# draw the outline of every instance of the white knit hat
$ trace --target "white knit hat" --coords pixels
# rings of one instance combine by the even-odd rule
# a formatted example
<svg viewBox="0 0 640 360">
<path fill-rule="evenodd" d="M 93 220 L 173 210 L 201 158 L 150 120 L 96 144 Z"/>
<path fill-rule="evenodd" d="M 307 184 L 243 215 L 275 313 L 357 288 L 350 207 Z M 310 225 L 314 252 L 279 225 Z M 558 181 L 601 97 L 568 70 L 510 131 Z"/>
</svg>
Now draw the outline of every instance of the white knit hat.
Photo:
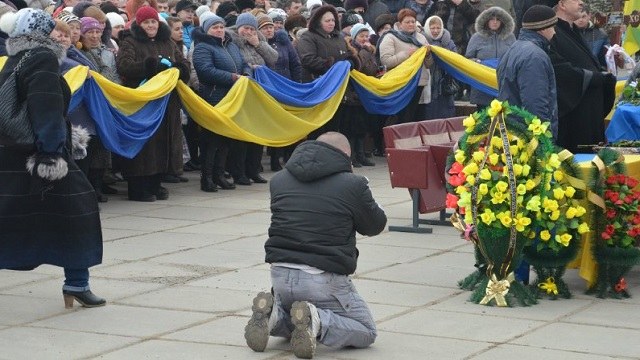
<svg viewBox="0 0 640 360">
<path fill-rule="evenodd" d="M 0 19 L 0 30 L 8 34 L 9 37 L 15 37 L 32 33 L 33 32 L 39 32 L 47 36 L 51 33 L 55 26 L 55 22 L 49 14 L 42 10 L 27 8 L 23 8 L 17 12 L 4 14 Z"/>
<path fill-rule="evenodd" d="M 119 26 L 124 26 L 125 24 L 124 18 L 119 14 L 114 12 L 110 12 L 106 14 L 107 18 L 112 27 Z"/>
<path fill-rule="evenodd" d="M 200 5 L 195 11 L 196 16 L 200 17 L 202 14 L 208 11 L 211 11 L 209 7 L 205 5 Z"/>
</svg>

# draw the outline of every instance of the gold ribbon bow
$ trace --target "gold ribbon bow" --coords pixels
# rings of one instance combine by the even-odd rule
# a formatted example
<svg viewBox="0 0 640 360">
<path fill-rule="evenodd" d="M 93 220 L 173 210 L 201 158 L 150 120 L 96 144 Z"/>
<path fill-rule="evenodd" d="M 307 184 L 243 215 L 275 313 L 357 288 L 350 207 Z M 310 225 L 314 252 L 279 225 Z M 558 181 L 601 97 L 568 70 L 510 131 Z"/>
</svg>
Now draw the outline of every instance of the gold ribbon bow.
<svg viewBox="0 0 640 360">
<path fill-rule="evenodd" d="M 557 286 L 555 283 L 555 279 L 552 277 L 548 277 L 545 282 L 539 283 L 538 286 L 541 290 L 546 291 L 549 296 L 551 294 L 558 295 L 558 291 Z"/>
<path fill-rule="evenodd" d="M 508 306 L 505 297 L 509 291 L 510 287 L 510 283 L 515 280 L 515 276 L 512 271 L 505 279 L 498 281 L 496 275 L 492 274 L 485 291 L 485 297 L 481 300 L 479 304 L 484 305 L 488 304 L 491 300 L 495 299 L 497 306 L 504 307 Z"/>
</svg>

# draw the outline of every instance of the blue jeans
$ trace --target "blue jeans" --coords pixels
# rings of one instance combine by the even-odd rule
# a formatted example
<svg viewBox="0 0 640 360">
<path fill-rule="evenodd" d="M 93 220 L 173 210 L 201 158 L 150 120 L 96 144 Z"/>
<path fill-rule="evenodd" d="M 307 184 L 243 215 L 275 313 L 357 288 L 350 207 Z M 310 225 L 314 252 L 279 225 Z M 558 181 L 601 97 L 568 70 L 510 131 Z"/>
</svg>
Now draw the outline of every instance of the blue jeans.
<svg viewBox="0 0 640 360">
<path fill-rule="evenodd" d="M 63 287 L 63 290 L 81 292 L 86 291 L 90 289 L 89 284 L 89 272 L 88 268 L 80 269 L 72 269 L 64 268 L 65 279 Z"/>
<path fill-rule="evenodd" d="M 272 283 L 275 300 L 273 305 L 278 307 L 278 320 L 271 332 L 271 336 L 290 338 L 293 327 L 290 317 L 291 304 L 296 301 L 308 301 L 316 306 L 320 318 L 321 328 L 318 341 L 327 346 L 338 348 L 347 346 L 361 348 L 367 347 L 373 343 L 377 335 L 375 322 L 366 303 L 357 292 L 349 276 L 326 272 L 319 274 L 310 274 L 301 270 L 274 266 L 271 270 Z"/>
</svg>

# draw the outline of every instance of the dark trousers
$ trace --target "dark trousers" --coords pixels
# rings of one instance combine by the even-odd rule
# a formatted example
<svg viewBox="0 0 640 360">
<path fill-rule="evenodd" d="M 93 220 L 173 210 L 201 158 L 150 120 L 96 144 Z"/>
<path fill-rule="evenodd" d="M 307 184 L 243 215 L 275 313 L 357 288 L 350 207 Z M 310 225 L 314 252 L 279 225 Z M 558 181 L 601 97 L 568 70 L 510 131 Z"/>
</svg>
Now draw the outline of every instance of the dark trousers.
<svg viewBox="0 0 640 360">
<path fill-rule="evenodd" d="M 315 140 L 321 135 L 327 132 L 333 131 L 334 132 L 340 132 L 342 124 L 342 119 L 345 115 L 345 109 L 346 105 L 342 102 L 336 111 L 336 112 L 332 118 L 326 123 L 317 129 L 308 134 L 308 140 Z"/>
<path fill-rule="evenodd" d="M 416 117 L 419 106 L 419 102 L 424 86 L 418 86 L 414 95 L 410 101 L 405 108 L 398 113 L 398 123 L 403 123 L 414 122 L 417 120 Z"/>
<path fill-rule="evenodd" d="M 128 194 L 129 198 L 137 198 L 144 197 L 150 195 L 157 195 L 160 189 L 161 183 L 162 174 L 155 174 L 157 175 L 143 176 L 133 176 L 127 177 L 128 185 Z"/>
<path fill-rule="evenodd" d="M 236 140 L 231 140 L 229 148 L 228 170 L 234 179 L 238 179 L 243 177 L 248 177 L 250 178 L 259 175 L 263 150 L 263 146 L 257 144 Z"/>
<path fill-rule="evenodd" d="M 233 140 L 205 129 L 201 129 L 199 141 L 201 153 L 201 172 L 203 177 L 210 176 L 216 178 L 224 175 L 225 168 L 229 151 L 229 142 Z"/>
<path fill-rule="evenodd" d="M 197 164 L 200 162 L 199 141 L 199 126 L 192 118 L 188 117 L 188 121 L 187 124 L 182 126 L 183 132 L 184 133 L 191 161 Z"/>
</svg>

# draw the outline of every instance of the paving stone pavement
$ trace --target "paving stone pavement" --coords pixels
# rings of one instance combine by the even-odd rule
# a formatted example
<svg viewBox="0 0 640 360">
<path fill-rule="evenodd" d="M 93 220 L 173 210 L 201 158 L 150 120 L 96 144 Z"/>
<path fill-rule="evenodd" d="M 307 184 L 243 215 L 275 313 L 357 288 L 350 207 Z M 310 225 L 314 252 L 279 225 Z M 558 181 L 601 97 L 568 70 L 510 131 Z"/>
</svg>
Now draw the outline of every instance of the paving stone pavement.
<svg viewBox="0 0 640 360">
<path fill-rule="evenodd" d="M 65 310 L 61 295 L 62 269 L 43 265 L 32 272 L 1 271 L 0 281 L 0 359 L 293 359 L 288 342 L 272 337 L 265 353 L 254 353 L 244 344 L 243 329 L 250 315 L 251 301 L 255 293 L 269 288 L 269 266 L 264 263 L 264 244 L 270 219 L 268 184 L 259 184 L 210 194 L 199 191 L 198 173 L 187 173 L 190 183 L 166 184 L 171 193 L 170 200 L 151 203 L 128 202 L 123 195 L 110 196 L 109 202 L 101 205 L 104 239 L 104 263 L 90 270 L 92 290 L 109 300 L 104 308 Z M 575 296 L 571 300 L 543 301 L 533 307 L 501 308 L 476 305 L 467 301 L 470 293 L 457 288 L 456 283 L 473 270 L 473 251 L 451 227 L 435 227 L 433 234 L 383 233 L 375 237 L 359 237 L 360 261 L 354 281 L 360 293 L 369 303 L 378 325 L 378 339 L 369 349 L 335 350 L 319 345 L 316 359 L 559 359 L 640 359 L 640 271 L 634 269 L 627 279 L 633 298 L 626 300 L 599 299 L 584 295 L 585 284 L 573 269 L 565 277 Z M 385 159 L 376 157 L 377 167 L 354 170 L 368 177 L 375 197 L 387 213 L 390 225 L 410 224 L 411 203 L 406 189 L 391 189 Z M 115 186 L 123 193 L 127 187 L 122 183 Z"/>
</svg>

